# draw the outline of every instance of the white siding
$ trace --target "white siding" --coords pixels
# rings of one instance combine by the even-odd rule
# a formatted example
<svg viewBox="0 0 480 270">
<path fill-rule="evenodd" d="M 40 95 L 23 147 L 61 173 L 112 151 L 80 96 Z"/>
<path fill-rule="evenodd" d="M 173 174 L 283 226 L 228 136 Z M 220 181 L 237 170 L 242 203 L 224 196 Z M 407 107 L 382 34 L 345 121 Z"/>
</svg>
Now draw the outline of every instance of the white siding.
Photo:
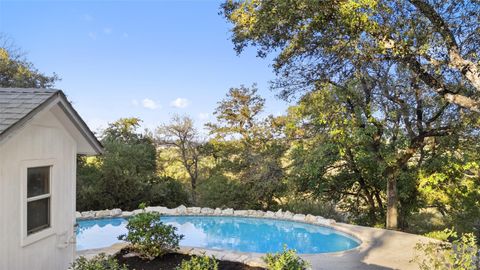
<svg viewBox="0 0 480 270">
<path fill-rule="evenodd" d="M 74 239 L 75 203 L 76 160 L 77 146 L 75 141 L 61 124 L 51 111 L 47 111 L 40 114 L 12 137 L 0 146 L 0 270 L 60 270 L 67 269 L 74 257 L 75 249 Z M 22 177 L 22 162 L 55 159 L 55 167 L 52 171 L 52 202 L 51 206 L 54 234 L 33 243 L 22 247 L 21 243 L 22 233 L 25 229 L 22 225 L 22 207 L 25 202 L 22 197 L 21 189 Z M 68 244 L 64 244 L 67 240 Z"/>
</svg>

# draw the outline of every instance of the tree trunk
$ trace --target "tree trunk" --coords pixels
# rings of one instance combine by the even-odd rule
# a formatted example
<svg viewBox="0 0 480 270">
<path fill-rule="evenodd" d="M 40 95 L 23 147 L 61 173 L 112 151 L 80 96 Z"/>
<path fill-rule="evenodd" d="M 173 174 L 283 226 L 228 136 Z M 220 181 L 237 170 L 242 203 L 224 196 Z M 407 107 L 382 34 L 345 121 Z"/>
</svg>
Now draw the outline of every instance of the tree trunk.
<svg viewBox="0 0 480 270">
<path fill-rule="evenodd" d="M 397 182 L 396 177 L 393 177 L 388 179 L 387 184 L 387 208 L 386 227 L 387 229 L 396 230 L 398 229 L 398 201 Z"/>
</svg>

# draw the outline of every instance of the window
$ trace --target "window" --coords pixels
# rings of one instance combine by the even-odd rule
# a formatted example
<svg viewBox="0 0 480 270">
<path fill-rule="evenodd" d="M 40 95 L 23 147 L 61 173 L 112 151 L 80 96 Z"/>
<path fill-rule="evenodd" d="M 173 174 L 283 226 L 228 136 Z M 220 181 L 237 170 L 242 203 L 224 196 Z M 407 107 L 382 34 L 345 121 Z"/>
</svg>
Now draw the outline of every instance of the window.
<svg viewBox="0 0 480 270">
<path fill-rule="evenodd" d="M 50 182 L 51 166 L 46 166 L 42 167 L 27 168 L 27 236 L 50 227 L 51 223 L 50 207 L 51 201 Z"/>
</svg>

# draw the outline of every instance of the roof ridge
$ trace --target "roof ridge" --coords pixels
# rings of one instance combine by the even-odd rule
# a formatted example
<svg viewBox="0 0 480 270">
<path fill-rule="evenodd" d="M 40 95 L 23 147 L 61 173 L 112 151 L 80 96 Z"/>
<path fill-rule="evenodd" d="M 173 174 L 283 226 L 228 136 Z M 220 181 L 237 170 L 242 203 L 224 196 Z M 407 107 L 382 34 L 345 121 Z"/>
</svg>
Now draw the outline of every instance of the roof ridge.
<svg viewBox="0 0 480 270">
<path fill-rule="evenodd" d="M 8 88 L 0 87 L 0 91 L 3 92 L 14 92 L 31 93 L 29 92 L 37 93 L 41 93 L 43 92 L 48 93 L 52 93 L 61 91 L 63 90 L 52 88 L 14 88 L 16 87 Z"/>
</svg>

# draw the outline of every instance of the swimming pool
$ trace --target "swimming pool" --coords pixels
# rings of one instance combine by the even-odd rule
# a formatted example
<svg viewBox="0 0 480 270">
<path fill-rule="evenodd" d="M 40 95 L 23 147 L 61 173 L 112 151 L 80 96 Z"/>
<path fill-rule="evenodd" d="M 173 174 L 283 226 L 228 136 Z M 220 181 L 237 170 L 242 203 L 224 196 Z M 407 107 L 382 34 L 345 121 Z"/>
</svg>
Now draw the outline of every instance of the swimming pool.
<svg viewBox="0 0 480 270">
<path fill-rule="evenodd" d="M 179 245 L 194 247 L 245 252 L 268 253 L 281 251 L 284 244 L 301 254 L 334 252 L 356 248 L 361 243 L 352 237 L 330 228 L 309 224 L 290 221 L 258 218 L 219 216 L 162 216 L 161 219 L 164 223 L 172 225 L 178 228 L 177 232 L 186 236 Z M 108 218 L 78 221 L 79 226 L 77 232 L 77 250 L 83 250 L 107 247 L 119 242 L 117 236 L 126 233 L 127 220 L 123 218 Z"/>
</svg>

